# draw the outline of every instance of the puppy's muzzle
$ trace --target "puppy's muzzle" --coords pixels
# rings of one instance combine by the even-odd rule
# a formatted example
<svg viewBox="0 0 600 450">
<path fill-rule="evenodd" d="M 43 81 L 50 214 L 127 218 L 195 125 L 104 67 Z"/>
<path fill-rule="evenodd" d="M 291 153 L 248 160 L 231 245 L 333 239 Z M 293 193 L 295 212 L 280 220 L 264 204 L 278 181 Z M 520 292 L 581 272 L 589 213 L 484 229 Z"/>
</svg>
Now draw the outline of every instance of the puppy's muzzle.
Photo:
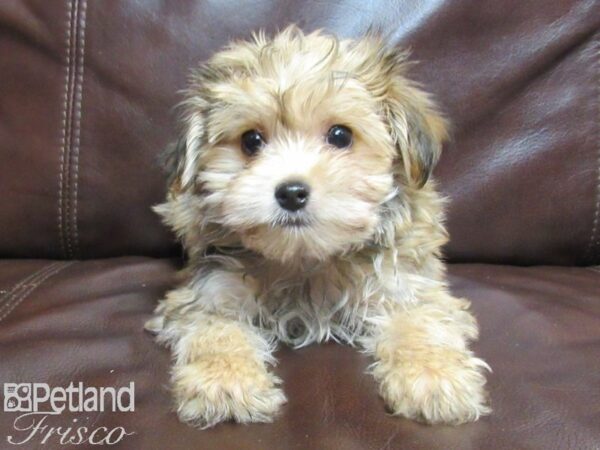
<svg viewBox="0 0 600 450">
<path fill-rule="evenodd" d="M 282 183 L 275 188 L 275 197 L 279 205 L 284 209 L 290 211 L 297 211 L 305 207 L 309 200 L 310 190 L 309 186 L 302 182 L 296 181 Z"/>
</svg>

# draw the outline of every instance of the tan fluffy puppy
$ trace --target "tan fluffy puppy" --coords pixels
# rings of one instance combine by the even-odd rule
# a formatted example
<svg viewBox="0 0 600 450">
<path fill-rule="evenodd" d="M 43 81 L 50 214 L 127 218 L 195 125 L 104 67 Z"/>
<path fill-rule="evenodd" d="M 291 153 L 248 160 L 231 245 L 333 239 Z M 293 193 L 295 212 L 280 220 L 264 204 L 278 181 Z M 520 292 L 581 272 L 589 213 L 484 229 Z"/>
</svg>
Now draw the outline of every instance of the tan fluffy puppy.
<svg viewBox="0 0 600 450">
<path fill-rule="evenodd" d="M 449 294 L 439 250 L 448 238 L 443 225 L 443 203 L 429 177 L 447 134 L 446 124 L 429 97 L 405 77 L 405 54 L 385 46 L 375 35 L 356 40 L 342 40 L 317 32 L 307 35 L 292 26 L 270 40 L 260 33 L 250 42 L 234 42 L 194 72 L 185 104 L 185 132 L 169 156 L 171 175 L 167 202 L 155 208 L 181 239 L 189 257 L 182 286 L 167 295 L 146 327 L 174 352 L 172 382 L 179 418 L 204 427 L 229 419 L 241 422 L 270 422 L 286 400 L 278 379 L 268 368 L 275 363 L 272 353 L 278 341 L 297 347 L 332 339 L 359 347 L 374 357 L 370 371 L 379 383 L 381 394 L 393 413 L 431 423 L 459 423 L 475 420 L 489 411 L 484 390 L 486 364 L 469 350 L 467 343 L 477 337 L 477 326 L 466 301 Z"/>
</svg>

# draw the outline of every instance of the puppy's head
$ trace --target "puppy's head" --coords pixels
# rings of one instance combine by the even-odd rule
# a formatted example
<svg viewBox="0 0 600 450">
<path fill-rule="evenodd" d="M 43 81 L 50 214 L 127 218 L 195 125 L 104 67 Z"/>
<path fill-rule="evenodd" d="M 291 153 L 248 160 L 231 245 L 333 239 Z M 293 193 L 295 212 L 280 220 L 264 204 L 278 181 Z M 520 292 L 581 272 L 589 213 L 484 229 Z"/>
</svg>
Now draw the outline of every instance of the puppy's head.
<svg viewBox="0 0 600 450">
<path fill-rule="evenodd" d="M 382 211 L 393 197 L 423 188 L 440 154 L 442 140 L 446 137 L 445 123 L 428 97 L 404 77 L 405 65 L 403 52 L 385 47 L 380 39 L 372 35 L 359 40 L 339 40 L 318 32 L 306 35 L 292 26 L 270 40 L 260 33 L 251 42 L 236 42 L 217 54 L 194 73 L 186 101 L 186 129 L 171 159 L 171 204 L 185 198 L 187 207 L 173 205 L 160 210 L 186 241 L 186 234 L 227 236 L 267 258 L 285 262 L 293 259 L 322 260 L 358 248 L 371 240 L 382 219 Z M 187 238 L 187 245 L 211 245 L 209 237 L 202 244 L 196 244 Z"/>
</svg>

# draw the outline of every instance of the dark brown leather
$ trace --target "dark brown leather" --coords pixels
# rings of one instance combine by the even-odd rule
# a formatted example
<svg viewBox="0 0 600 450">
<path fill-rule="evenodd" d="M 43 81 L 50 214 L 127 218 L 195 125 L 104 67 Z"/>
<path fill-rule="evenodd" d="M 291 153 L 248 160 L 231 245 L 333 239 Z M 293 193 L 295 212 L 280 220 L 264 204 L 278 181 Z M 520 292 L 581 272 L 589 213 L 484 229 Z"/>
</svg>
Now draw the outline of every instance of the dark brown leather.
<svg viewBox="0 0 600 450">
<path fill-rule="evenodd" d="M 392 44 L 410 47 L 419 63 L 413 75 L 438 97 L 454 124 L 454 141 L 447 149 L 437 170 L 442 190 L 452 198 L 448 221 L 452 239 L 446 251 L 451 260 L 529 264 L 536 263 L 573 264 L 600 260 L 597 34 L 600 17 L 600 4 L 594 0 L 549 2 L 545 0 L 476 1 L 463 0 L 414 2 L 345 0 L 334 2 L 304 0 L 239 2 L 228 0 L 214 2 L 191 0 L 172 2 L 105 1 L 101 2 L 29 0 L 0 3 L 0 193 L 0 256 L 84 258 L 134 254 L 159 256 L 178 252 L 171 237 L 148 207 L 164 198 L 164 180 L 154 158 L 176 134 L 176 118 L 171 108 L 182 98 L 176 92 L 184 87 L 188 70 L 234 37 L 247 37 L 252 29 L 273 30 L 293 21 L 308 30 L 322 27 L 343 36 L 358 36 L 371 25 L 382 30 Z"/>
<path fill-rule="evenodd" d="M 121 258 L 72 263 L 62 262 L 41 282 L 0 322 L 0 381 L 5 382 L 43 381 L 61 387 L 74 380 L 97 386 L 123 386 L 134 380 L 136 392 L 135 413 L 82 414 L 78 413 L 50 417 L 49 426 L 63 425 L 77 417 L 80 424 L 111 427 L 122 426 L 137 433 L 124 439 L 120 449 L 157 449 L 369 449 L 597 449 L 600 442 L 600 346 L 600 272 L 589 268 L 517 267 L 468 264 L 449 267 L 453 293 L 470 298 L 481 325 L 481 339 L 475 349 L 494 369 L 488 380 L 494 414 L 475 423 L 457 427 L 428 427 L 386 414 L 374 381 L 365 372 L 369 359 L 358 351 L 333 344 L 292 351 L 285 349 L 278 351 L 279 364 L 275 370 L 282 378 L 289 401 L 274 424 L 245 425 L 226 424 L 202 431 L 179 423 L 172 411 L 168 388 L 169 352 L 157 346 L 142 328 L 161 294 L 173 283 L 173 262 L 147 258 Z M 21 262 L 0 263 L 0 289 L 9 290 L 24 277 L 51 265 L 53 261 Z M 0 413 L 0 448 L 6 448 L 5 435 L 20 436 L 11 429 L 16 413 Z M 61 448 L 51 441 L 43 448 Z M 0 308 L 7 304 L 4 293 Z"/>
<path fill-rule="evenodd" d="M 24 258 L 0 260 L 0 382 L 45 382 L 57 387 L 82 380 L 86 385 L 119 387 L 135 381 L 136 412 L 128 413 L 63 414 L 49 418 L 48 426 L 69 426 L 122 427 L 136 433 L 112 448 L 135 449 L 467 449 L 600 449 L 600 267 L 516 267 L 481 263 L 569 265 L 600 262 L 599 32 L 600 4 L 597 0 L 470 0 L 384 1 L 258 0 L 254 2 L 182 0 L 169 2 L 58 0 L 0 1 L 0 257 Z M 454 125 L 453 138 L 436 170 L 442 191 L 450 197 L 448 224 L 452 238 L 446 252 L 451 261 L 479 263 L 450 265 L 453 292 L 471 299 L 482 330 L 476 350 L 494 369 L 489 385 L 494 414 L 475 423 L 458 427 L 428 427 L 387 415 L 371 378 L 365 374 L 368 358 L 354 350 L 335 345 L 314 346 L 300 351 L 279 350 L 277 372 L 284 380 L 289 402 L 274 425 L 224 425 L 203 432 L 177 422 L 168 390 L 169 352 L 157 346 L 141 328 L 158 300 L 173 284 L 176 261 L 158 257 L 179 255 L 179 249 L 149 207 L 164 197 L 164 178 L 154 158 L 176 134 L 175 106 L 189 67 L 209 56 L 232 37 L 244 37 L 259 27 L 271 31 L 292 21 L 309 30 L 321 27 L 344 36 L 358 36 L 371 25 L 383 30 L 391 44 L 411 47 L 418 64 L 412 74 L 437 96 Z M 0 449 L 7 448 L 16 414 L 0 411 Z M 35 439 L 29 448 L 62 449 L 53 438 L 45 446 Z"/>
</svg>

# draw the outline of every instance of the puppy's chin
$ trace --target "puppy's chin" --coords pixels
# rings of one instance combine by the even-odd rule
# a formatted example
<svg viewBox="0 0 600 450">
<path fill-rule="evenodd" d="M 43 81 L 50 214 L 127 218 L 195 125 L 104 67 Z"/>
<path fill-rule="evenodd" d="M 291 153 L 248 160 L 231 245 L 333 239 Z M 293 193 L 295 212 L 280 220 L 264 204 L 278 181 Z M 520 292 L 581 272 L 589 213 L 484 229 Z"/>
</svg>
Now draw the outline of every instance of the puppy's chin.
<svg viewBox="0 0 600 450">
<path fill-rule="evenodd" d="M 301 218 L 293 218 L 288 221 L 283 221 L 276 224 L 263 225 L 257 226 L 239 233 L 243 245 L 268 259 L 287 264 L 325 261 L 336 255 L 346 253 L 357 249 L 370 239 L 374 231 L 376 223 L 376 219 L 366 220 L 361 224 L 346 224 L 328 225 L 320 223 L 312 223 Z"/>
</svg>

